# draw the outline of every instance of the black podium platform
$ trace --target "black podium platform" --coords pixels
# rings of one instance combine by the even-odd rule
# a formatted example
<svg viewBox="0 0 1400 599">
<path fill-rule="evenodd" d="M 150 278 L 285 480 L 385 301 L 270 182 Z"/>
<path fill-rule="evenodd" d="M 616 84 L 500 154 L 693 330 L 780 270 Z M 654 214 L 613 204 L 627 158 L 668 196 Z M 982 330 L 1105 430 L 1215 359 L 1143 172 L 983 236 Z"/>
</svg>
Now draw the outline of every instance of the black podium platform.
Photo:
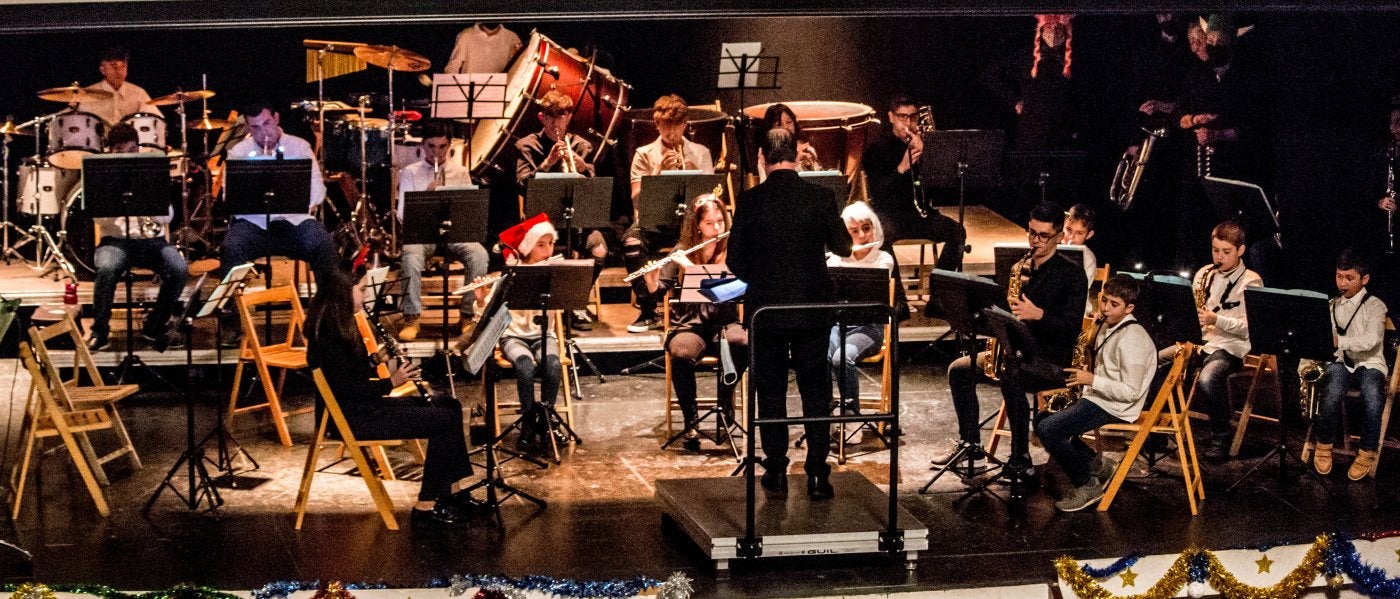
<svg viewBox="0 0 1400 599">
<path fill-rule="evenodd" d="M 887 525 L 889 496 L 858 472 L 834 472 L 829 476 L 836 496 L 829 500 L 814 502 L 807 497 L 805 475 L 789 474 L 789 491 L 785 499 L 767 497 L 760 491 L 757 507 L 757 532 L 762 541 L 762 557 L 880 553 L 880 533 Z M 655 495 L 664 512 L 714 561 L 718 571 L 728 570 L 729 560 L 738 558 L 738 544 L 745 534 L 745 482 L 743 477 L 657 479 Z M 910 513 L 900 506 L 897 522 L 913 527 L 902 530 L 907 568 L 913 569 L 919 551 L 928 549 L 928 529 Z"/>
</svg>

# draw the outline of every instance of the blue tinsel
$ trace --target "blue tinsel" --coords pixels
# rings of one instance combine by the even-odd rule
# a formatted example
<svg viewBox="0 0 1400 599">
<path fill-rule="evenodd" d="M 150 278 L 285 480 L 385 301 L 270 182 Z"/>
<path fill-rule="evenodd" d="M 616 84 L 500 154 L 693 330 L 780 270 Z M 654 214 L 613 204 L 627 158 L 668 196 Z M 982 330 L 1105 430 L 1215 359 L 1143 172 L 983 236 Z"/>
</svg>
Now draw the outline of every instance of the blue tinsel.
<svg viewBox="0 0 1400 599">
<path fill-rule="evenodd" d="M 1123 557 L 1103 568 L 1096 568 L 1092 567 L 1086 563 L 1081 566 L 1081 570 L 1089 576 L 1098 579 L 1102 579 L 1112 577 L 1117 575 L 1131 567 L 1142 557 L 1141 554 L 1134 553 Z"/>
<path fill-rule="evenodd" d="M 1205 552 L 1197 551 L 1190 556 L 1190 565 L 1188 569 L 1188 582 L 1205 582 L 1208 577 L 1208 573 L 1209 561 Z"/>
<path fill-rule="evenodd" d="M 531 575 L 516 579 L 493 575 L 461 575 L 453 577 L 450 586 L 457 595 L 469 588 L 476 587 L 490 589 L 514 589 L 524 591 L 535 591 L 560 597 L 582 597 L 617 598 L 630 597 L 661 584 L 659 580 L 643 577 L 602 581 L 578 581 L 570 579 L 558 579 L 541 575 Z"/>
<path fill-rule="evenodd" d="M 1392 597 L 1400 596 L 1400 578 L 1388 578 L 1385 570 L 1363 563 L 1357 550 L 1351 540 L 1333 534 L 1326 559 L 1326 571 L 1330 573 L 1342 572 L 1351 579 L 1357 589 L 1367 595 Z"/>
</svg>

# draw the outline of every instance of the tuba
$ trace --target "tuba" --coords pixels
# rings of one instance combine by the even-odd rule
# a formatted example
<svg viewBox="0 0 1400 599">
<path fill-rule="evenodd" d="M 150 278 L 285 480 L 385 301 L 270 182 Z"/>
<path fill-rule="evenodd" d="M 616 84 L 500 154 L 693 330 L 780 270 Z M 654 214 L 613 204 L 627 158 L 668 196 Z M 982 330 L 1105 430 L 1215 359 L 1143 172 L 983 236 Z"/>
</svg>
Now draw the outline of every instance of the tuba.
<svg viewBox="0 0 1400 599">
<path fill-rule="evenodd" d="M 1139 146 L 1129 148 L 1125 150 L 1117 166 L 1110 185 L 1109 198 L 1121 211 L 1126 211 L 1131 207 L 1141 180 L 1152 154 L 1156 142 L 1166 134 L 1166 128 L 1150 129 L 1144 128 L 1145 137 Z"/>
<path fill-rule="evenodd" d="M 979 361 L 984 375 L 993 380 L 999 380 L 999 373 L 1002 367 L 1002 353 L 995 337 L 987 340 L 986 347 L 987 357 Z M 1008 281 L 1007 294 L 1008 302 L 1013 299 L 1019 299 L 1023 282 L 1023 271 L 1029 267 L 1034 253 L 1033 248 L 1020 260 L 1012 265 Z"/>
</svg>

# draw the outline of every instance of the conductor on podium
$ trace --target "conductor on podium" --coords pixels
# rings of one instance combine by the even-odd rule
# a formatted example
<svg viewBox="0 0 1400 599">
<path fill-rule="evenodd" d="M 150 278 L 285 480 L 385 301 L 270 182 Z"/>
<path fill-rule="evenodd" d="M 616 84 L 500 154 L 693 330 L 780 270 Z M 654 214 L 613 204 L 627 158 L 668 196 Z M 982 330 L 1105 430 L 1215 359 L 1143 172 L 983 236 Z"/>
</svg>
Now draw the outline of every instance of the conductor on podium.
<svg viewBox="0 0 1400 599">
<path fill-rule="evenodd" d="M 766 181 L 748 191 L 735 214 L 729 248 L 728 265 L 747 284 L 745 316 L 752 335 L 753 315 L 764 306 L 831 301 L 834 293 L 825 263 L 825 252 L 849 257 L 853 245 L 841 218 L 834 195 L 829 189 L 802 181 L 796 171 L 796 141 L 791 133 L 780 128 L 768 131 L 759 145 L 767 167 Z M 788 364 L 795 370 L 805 417 L 828 416 L 832 399 L 831 377 L 825 356 L 832 323 L 829 318 L 808 313 L 782 314 L 783 320 L 763 319 L 753 346 L 758 407 L 760 418 L 785 418 Z M 811 499 L 829 499 L 834 493 L 828 479 L 829 423 L 804 424 L 807 441 L 805 469 Z M 771 492 L 786 492 L 789 436 L 785 426 L 765 426 L 761 431 L 764 472 L 760 483 Z"/>
</svg>

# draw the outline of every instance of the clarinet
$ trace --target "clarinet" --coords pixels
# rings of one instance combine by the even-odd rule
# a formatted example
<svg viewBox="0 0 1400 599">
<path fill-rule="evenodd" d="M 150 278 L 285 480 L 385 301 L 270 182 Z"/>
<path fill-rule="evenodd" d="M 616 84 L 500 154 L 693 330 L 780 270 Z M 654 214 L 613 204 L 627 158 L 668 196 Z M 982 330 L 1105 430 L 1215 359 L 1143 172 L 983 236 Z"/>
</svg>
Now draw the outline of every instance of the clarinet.
<svg viewBox="0 0 1400 599">
<path fill-rule="evenodd" d="M 411 363 L 410 358 L 393 337 L 387 334 L 378 318 L 366 318 L 376 335 L 381 339 L 387 352 L 398 361 L 400 368 Z M 427 403 L 432 404 L 432 393 L 420 374 L 414 376 L 411 380 L 421 395 Z"/>
</svg>

